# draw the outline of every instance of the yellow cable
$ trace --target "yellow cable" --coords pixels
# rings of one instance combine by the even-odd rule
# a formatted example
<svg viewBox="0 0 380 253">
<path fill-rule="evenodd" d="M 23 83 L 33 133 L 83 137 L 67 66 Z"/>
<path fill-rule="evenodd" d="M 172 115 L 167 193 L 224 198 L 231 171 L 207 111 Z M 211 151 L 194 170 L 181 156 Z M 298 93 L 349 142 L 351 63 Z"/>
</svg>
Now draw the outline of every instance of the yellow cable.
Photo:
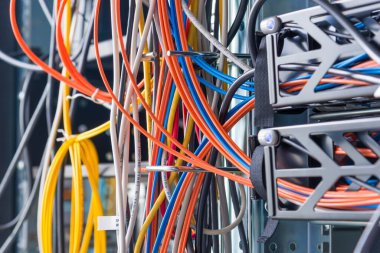
<svg viewBox="0 0 380 253">
<path fill-rule="evenodd" d="M 88 178 L 91 188 L 92 192 L 90 208 L 87 221 L 88 220 L 87 224 L 91 225 L 86 227 L 88 235 L 85 231 L 85 233 L 80 252 L 87 252 L 88 246 L 90 242 L 92 232 L 91 230 L 93 227 L 94 235 L 94 246 L 95 252 L 105 252 L 106 248 L 106 236 L 105 231 L 97 231 L 97 216 L 103 216 L 103 210 L 100 195 L 98 189 L 99 170 L 98 167 L 99 163 L 98 161 L 98 157 L 95 146 L 90 140 L 85 140 L 80 142 L 81 146 L 81 151 L 83 154 L 83 158 L 82 160 L 88 172 Z"/>
<path fill-rule="evenodd" d="M 53 207 L 56 187 L 59 174 L 63 160 L 69 151 L 70 147 L 73 147 L 75 155 L 75 160 L 72 167 L 80 167 L 80 169 L 74 170 L 77 179 L 81 179 L 81 168 L 82 160 L 87 170 L 89 180 L 94 200 L 92 201 L 93 205 L 93 221 L 89 226 L 96 224 L 96 217 L 103 214 L 103 210 L 101 205 L 101 201 L 99 193 L 97 189 L 98 171 L 98 160 L 95 148 L 88 139 L 101 134 L 107 130 L 110 125 L 108 121 L 100 126 L 76 136 L 70 136 L 61 146 L 58 150 L 53 160 L 49 169 L 43 191 L 42 214 L 44 218 L 42 221 L 42 229 L 43 241 L 42 239 L 43 252 L 52 252 L 52 223 Z M 105 252 L 106 241 L 105 238 L 105 233 L 97 231 L 94 236 L 95 236 L 97 242 L 95 248 L 95 252 Z M 79 252 L 79 248 L 76 244 L 79 242 L 75 242 L 72 247 L 75 252 Z M 79 207 L 75 212 L 80 213 L 80 208 L 84 206 L 78 203 L 75 203 Z M 75 189 L 80 188 L 81 187 L 80 182 L 75 182 Z M 86 242 L 82 242 L 82 248 L 85 249 Z M 77 233 L 74 237 L 80 238 Z M 82 200 L 76 199 L 77 202 Z"/>
<path fill-rule="evenodd" d="M 98 127 L 75 137 L 71 137 L 61 146 L 52 162 L 46 181 L 44 188 L 42 214 L 44 218 L 42 222 L 43 252 L 52 252 L 52 229 L 51 225 L 53 208 L 55 187 L 57 183 L 58 175 L 64 158 L 69 151 L 70 158 L 73 169 L 72 184 L 72 200 L 70 232 L 70 241 L 69 252 L 87 252 L 91 239 L 92 229 L 96 223 L 97 216 L 103 215 L 100 196 L 98 190 L 98 160 L 95 148 L 87 139 L 100 134 L 110 127 L 108 122 Z M 87 170 L 92 192 L 91 202 L 84 234 L 82 241 L 83 219 L 83 189 L 82 166 L 82 160 Z M 68 136 L 72 136 L 72 129 L 69 111 L 70 107 L 70 103 L 67 98 L 70 92 L 69 85 L 64 84 L 63 101 L 63 120 L 65 132 Z M 71 11 L 71 1 L 68 0 L 66 4 L 65 35 L 65 43 L 66 49 L 70 54 L 70 43 Z M 94 246 L 95 252 L 105 252 L 106 248 L 106 242 L 105 233 L 99 232 L 94 229 Z M 63 74 L 68 77 L 67 71 L 63 68 Z"/>
<path fill-rule="evenodd" d="M 144 92 L 145 101 L 151 109 L 152 103 L 152 92 L 151 94 L 152 87 L 151 83 L 152 83 L 150 62 L 148 61 L 143 61 L 143 65 L 144 83 L 145 87 Z M 143 31 L 145 23 L 143 10 L 141 10 L 140 18 L 139 23 L 139 28 L 140 36 L 142 36 Z M 148 112 L 146 112 L 146 120 L 147 128 L 146 128 L 149 133 L 151 133 L 152 129 L 152 120 L 150 117 Z M 148 160 L 150 163 L 151 159 L 151 141 L 147 138 L 148 143 L 147 148 L 148 146 Z M 145 43 L 143 53 L 147 53 L 148 51 L 148 47 L 147 43 Z"/>
<path fill-rule="evenodd" d="M 189 43 L 195 51 L 198 51 L 197 34 L 197 30 L 191 22 L 188 38 L 188 41 Z M 190 8 L 194 16 L 199 18 L 198 15 L 198 0 L 193 0 L 191 3 L 191 4 Z"/>
</svg>

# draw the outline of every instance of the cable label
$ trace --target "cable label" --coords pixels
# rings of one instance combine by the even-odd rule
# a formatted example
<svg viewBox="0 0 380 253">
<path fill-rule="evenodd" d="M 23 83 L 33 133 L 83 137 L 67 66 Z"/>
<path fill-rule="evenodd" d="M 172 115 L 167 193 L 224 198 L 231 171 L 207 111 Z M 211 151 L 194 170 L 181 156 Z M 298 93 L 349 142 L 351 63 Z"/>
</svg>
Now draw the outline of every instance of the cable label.
<svg viewBox="0 0 380 253">
<path fill-rule="evenodd" d="M 97 230 L 100 231 L 118 230 L 120 221 L 119 216 L 99 216 L 97 217 L 98 219 Z"/>
</svg>

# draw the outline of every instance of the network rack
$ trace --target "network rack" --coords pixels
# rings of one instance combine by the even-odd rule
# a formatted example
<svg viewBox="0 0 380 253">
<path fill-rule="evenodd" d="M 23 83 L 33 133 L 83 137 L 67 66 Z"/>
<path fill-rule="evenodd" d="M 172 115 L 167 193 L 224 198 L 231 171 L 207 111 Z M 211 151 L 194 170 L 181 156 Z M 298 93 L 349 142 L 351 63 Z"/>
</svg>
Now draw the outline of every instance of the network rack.
<svg viewBox="0 0 380 253">
<path fill-rule="evenodd" d="M 372 84 L 359 86 L 355 85 L 341 86 L 337 85 L 332 88 L 321 89 L 323 85 L 331 85 L 321 81 L 340 74 L 336 70 L 340 69 L 351 70 L 351 74 L 355 74 L 351 59 L 369 59 L 362 47 L 353 40 L 340 34 L 342 27 L 333 16 L 320 6 L 314 7 L 265 19 L 260 26 L 265 35 L 268 69 L 269 103 L 276 113 L 273 118 L 281 118 L 281 114 L 294 111 L 305 110 L 306 116 L 302 124 L 292 122 L 288 118 L 278 126 L 262 128 L 258 134 L 259 143 L 264 146 L 266 191 L 269 216 L 275 219 L 347 221 L 369 221 L 374 211 L 364 207 L 353 208 L 348 211 L 341 207 L 334 208 L 324 204 L 334 202 L 330 191 L 335 191 L 338 183 L 343 182 L 348 185 L 344 191 L 354 194 L 371 180 L 378 180 L 380 175 L 378 170 L 379 144 L 374 136 L 380 128 L 377 109 L 378 103 L 375 93 L 380 83 L 375 79 Z M 341 1 L 336 3 L 348 19 L 355 20 L 368 28 L 367 38 L 377 43 L 379 36 L 378 24 L 372 22 L 378 13 L 380 6 L 378 1 Z M 306 79 L 303 87 L 288 93 L 286 83 Z M 299 186 L 303 194 L 295 190 Z"/>
<path fill-rule="evenodd" d="M 265 38 L 267 43 L 268 72 L 270 95 L 270 103 L 276 108 L 294 105 L 308 105 L 326 103 L 341 103 L 348 100 L 359 102 L 372 99 L 378 86 L 374 85 L 332 90 L 322 90 L 320 84 L 322 78 L 330 73 L 329 68 L 349 68 L 349 64 L 345 64 L 344 60 L 351 57 L 363 56 L 366 52 L 354 41 L 336 37 L 336 31 L 342 29 L 341 25 L 320 6 L 314 7 L 266 19 L 260 24 L 267 34 Z M 378 44 L 380 36 L 379 24 L 373 21 L 370 17 L 377 14 L 380 7 L 380 3 L 375 0 L 365 0 L 363 1 L 342 1 L 336 3 L 340 8 L 345 16 L 355 18 L 371 28 L 369 36 Z M 294 77 L 295 68 L 294 64 L 312 64 L 313 68 L 303 74 L 308 77 L 308 81 L 302 89 L 294 95 L 281 89 L 284 82 Z M 273 30 L 264 29 L 269 25 Z M 297 70 L 302 73 L 301 69 Z"/>
<path fill-rule="evenodd" d="M 239 1 L 219 0 L 50 0 L 0 0 L 0 27 L 3 36 L 0 42 L 0 75 L 4 78 L 0 101 L 6 100 L 0 134 L 5 152 L 0 152 L 0 162 L 7 161 L 0 168 L 0 198 L 4 204 L 0 212 L 0 252 L 69 252 L 224 253 L 310 253 L 377 252 L 380 216 L 380 29 L 380 0 L 243 0 Z"/>
<path fill-rule="evenodd" d="M 365 182 L 373 176 L 380 178 L 379 164 L 380 146 L 369 134 L 380 129 L 380 122 L 379 117 L 371 118 L 330 122 L 265 129 L 261 134 L 270 133 L 278 136 L 279 140 L 276 146 L 271 145 L 265 146 L 265 159 L 267 192 L 268 196 L 268 214 L 273 217 L 283 219 L 330 220 L 348 220 L 352 221 L 369 220 L 372 211 L 352 211 L 332 210 L 316 207 L 319 200 L 340 180 L 344 180 L 345 177 L 356 177 Z M 290 180 L 296 178 L 300 182 L 306 182 L 314 186 L 314 190 L 305 202 L 288 210 L 282 205 L 278 193 L 278 180 Z M 375 158 L 368 159 L 354 147 L 350 141 L 352 137 L 345 136 L 348 132 L 356 136 L 362 144 L 362 148 L 369 148 L 373 153 Z M 347 157 L 352 159 L 353 165 L 339 165 L 339 159 L 332 153 L 335 148 L 341 148 Z M 302 162 L 297 164 L 289 164 L 286 159 L 302 159 Z M 351 181 L 349 188 L 353 192 L 358 189 L 358 185 Z"/>
</svg>

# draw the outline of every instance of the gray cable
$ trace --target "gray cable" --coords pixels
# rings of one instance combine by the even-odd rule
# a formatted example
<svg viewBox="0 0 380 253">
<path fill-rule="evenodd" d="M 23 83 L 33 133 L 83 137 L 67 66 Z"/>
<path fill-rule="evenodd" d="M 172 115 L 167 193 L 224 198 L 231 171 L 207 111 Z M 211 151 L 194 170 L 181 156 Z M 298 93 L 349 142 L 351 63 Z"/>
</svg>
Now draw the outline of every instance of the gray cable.
<svg viewBox="0 0 380 253">
<path fill-rule="evenodd" d="M 245 71 L 247 71 L 251 69 L 248 65 L 243 62 L 225 47 L 214 37 L 207 30 L 200 22 L 192 13 L 189 9 L 187 4 L 185 0 L 182 0 L 182 8 L 186 15 L 192 23 L 209 41 L 224 55 L 240 68 Z"/>
<path fill-rule="evenodd" d="M 33 71 L 29 71 L 26 75 L 23 83 L 22 88 L 19 94 L 19 101 L 20 99 L 19 108 L 19 123 L 20 133 L 21 137 L 24 134 L 25 130 L 25 124 L 24 120 L 25 116 L 25 103 L 26 95 L 29 89 L 31 80 L 33 75 Z M 30 171 L 26 171 L 31 168 L 30 167 L 29 154 L 28 155 L 26 144 L 23 151 L 23 156 L 25 172 L 26 172 L 28 187 L 27 192 L 28 190 L 29 193 L 32 182 L 32 176 Z M 21 216 L 21 212 L 19 212 L 14 218 L 6 223 L 0 225 L 0 230 L 5 230 L 10 228 L 16 225 Z"/>
<path fill-rule="evenodd" d="M 35 71 L 42 72 L 42 69 L 38 66 L 34 64 L 30 63 L 27 63 L 14 58 L 6 54 L 2 51 L 0 51 L 0 59 L 9 64 L 16 67 L 32 71 Z"/>
<path fill-rule="evenodd" d="M 324 9 L 345 29 L 350 33 L 355 40 L 358 45 L 374 60 L 378 63 L 380 63 L 380 51 L 379 51 L 377 46 L 373 45 L 363 37 L 361 33 L 353 26 L 349 20 L 341 11 L 337 6 L 338 5 L 332 4 L 330 3 L 325 0 L 313 0 L 314 2 L 318 4 Z"/>
<path fill-rule="evenodd" d="M 41 115 L 48 92 L 48 86 L 46 86 L 43 92 L 35 110 L 26 129 L 24 134 L 21 139 L 16 151 L 12 159 L 0 184 L 0 197 L 1 197 L 5 190 L 5 189 L 11 180 L 10 180 L 12 176 L 15 171 L 17 162 L 19 159 L 26 144 L 29 140 L 31 136 L 31 134 L 35 127 L 39 117 Z"/>
<path fill-rule="evenodd" d="M 204 228 L 203 231 L 204 234 L 209 235 L 214 235 L 225 234 L 231 231 L 242 222 L 242 218 L 243 219 L 246 207 L 246 199 L 245 190 L 243 185 L 239 184 L 240 191 L 241 195 L 241 206 L 240 211 L 235 221 L 234 221 L 229 225 L 220 229 L 214 230 Z"/>
<path fill-rule="evenodd" d="M 20 101 L 19 104 L 19 126 L 20 136 L 24 135 L 25 129 L 27 125 L 25 121 L 27 95 L 30 89 L 30 85 L 33 75 L 34 72 L 30 71 L 26 74 L 22 87 L 22 88 L 18 96 Z M 31 164 L 29 153 L 27 145 L 26 145 L 23 150 L 22 159 L 24 163 L 24 169 L 26 177 L 27 184 L 27 190 L 29 193 L 33 180 Z M 29 115 L 28 117 L 28 124 L 29 122 Z"/>
<path fill-rule="evenodd" d="M 188 210 L 187 210 L 189 202 L 193 192 L 193 187 L 197 174 L 192 178 L 192 179 L 186 191 L 185 195 L 180 212 L 177 223 L 176 228 L 175 236 L 173 244 L 173 251 L 171 252 L 178 252 L 179 243 L 183 225 L 186 214 Z"/>
<path fill-rule="evenodd" d="M 52 76 L 51 75 L 47 75 L 47 81 L 46 85 L 49 86 L 49 95 L 47 98 L 45 106 L 46 106 L 46 116 L 47 128 L 49 132 L 52 127 L 52 114 L 51 110 L 53 90 L 53 84 L 54 80 Z M 50 35 L 49 55 L 48 62 L 49 67 L 54 68 L 54 64 L 55 56 L 57 55 L 55 39 L 55 22 L 56 18 L 53 14 L 52 23 L 53 25 L 51 26 Z M 57 3 L 56 2 L 58 1 L 54 1 L 53 6 L 55 8 Z"/>
<path fill-rule="evenodd" d="M 216 177 L 217 181 L 217 185 L 219 190 L 220 206 L 221 223 L 222 227 L 226 227 L 229 223 L 228 202 L 227 202 L 225 186 L 224 181 L 224 177 L 217 175 Z M 224 242 L 225 253 L 229 253 L 232 252 L 231 235 L 231 233 L 227 233 L 223 235 Z"/>
<path fill-rule="evenodd" d="M 9 250 L 11 245 L 17 237 L 17 235 L 25 220 L 28 215 L 31 208 L 31 206 L 36 196 L 37 191 L 39 187 L 42 173 L 42 164 L 41 164 L 37 173 L 34 184 L 28 199 L 25 205 L 22 210 L 19 214 L 18 216 L 18 220 L 15 226 L 3 244 L 0 249 L 0 253 L 3 253 Z M 47 150 L 45 150 L 45 155 L 48 155 Z"/>
</svg>

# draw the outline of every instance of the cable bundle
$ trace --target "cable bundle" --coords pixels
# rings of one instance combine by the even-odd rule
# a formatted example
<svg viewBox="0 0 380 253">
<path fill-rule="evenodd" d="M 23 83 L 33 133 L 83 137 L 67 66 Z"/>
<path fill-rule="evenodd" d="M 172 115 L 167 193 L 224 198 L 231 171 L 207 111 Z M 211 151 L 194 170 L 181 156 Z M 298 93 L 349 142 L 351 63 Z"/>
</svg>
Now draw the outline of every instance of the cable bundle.
<svg viewBox="0 0 380 253">
<path fill-rule="evenodd" d="M 50 50 L 59 55 L 63 69 L 57 70 L 40 58 L 30 49 L 21 36 L 15 14 L 16 0 L 10 3 L 11 24 L 17 41 L 24 52 L 38 67 L 30 64 L 35 71 L 41 69 L 60 82 L 59 100 L 48 144 L 50 151 L 55 144 L 55 135 L 63 114 L 64 140 L 51 162 L 46 152 L 41 171 L 38 224 L 39 246 L 42 252 L 53 252 L 52 230 L 53 206 L 60 168 L 65 162 L 65 156 L 69 153 L 73 171 L 69 252 L 86 251 L 90 244 L 92 228 L 94 228 L 94 247 L 96 251 L 104 251 L 106 247 L 104 233 L 96 231 L 96 217 L 103 214 L 98 185 L 98 160 L 94 145 L 87 139 L 103 132 L 109 127 L 115 169 L 117 213 L 122 225 L 117 232 L 118 247 L 120 252 L 131 251 L 139 252 L 144 246 L 148 252 L 167 251 L 170 240 L 174 238 L 176 250 L 183 251 L 187 241 L 187 232 L 196 239 L 198 246 L 203 238 L 202 234 L 213 235 L 213 243 L 207 243 L 217 251 L 219 244 L 217 235 L 227 233 L 239 225 L 244 237 L 245 232 L 241 223 L 245 210 L 245 187 L 240 186 L 242 208 L 239 202 L 234 181 L 247 186 L 252 186 L 248 178 L 250 158 L 236 145 L 227 132 L 254 108 L 252 72 L 240 79 L 232 77 L 227 74 L 227 59 L 231 59 L 234 63 L 248 73 L 251 68 L 226 48 L 237 32 L 248 2 L 241 3 L 239 16 L 230 30 L 227 26 L 227 1 L 220 6 L 221 24 L 214 24 L 214 29 L 220 30 L 225 42 L 221 43 L 204 27 L 205 23 L 197 21 L 197 16 L 211 15 L 212 7 L 208 2 L 207 13 L 201 13 L 205 3 L 195 1 L 188 6 L 185 2 L 175 2 L 155 1 L 149 3 L 147 11 L 143 11 L 143 1 L 130 1 L 127 33 L 128 37 L 124 41 L 120 13 L 120 1 L 111 1 L 111 16 L 110 25 L 112 33 L 113 63 L 113 74 L 112 85 L 108 80 L 104 70 L 99 42 L 99 14 L 104 5 L 100 0 L 93 6 L 92 23 L 88 25 L 85 37 L 92 32 L 93 46 L 100 75 L 106 89 L 98 88 L 87 80 L 78 64 L 75 59 L 85 58 L 89 47 L 84 44 L 78 58 L 70 53 L 70 35 L 75 27 L 70 20 L 78 20 L 79 10 L 72 12 L 72 4 L 70 0 L 55 1 L 53 13 L 49 16 L 56 45 Z M 199 169 L 216 174 L 206 174 L 207 181 L 212 181 L 213 188 L 210 193 L 200 197 L 209 211 L 208 195 L 212 194 L 213 216 L 217 218 L 218 200 L 217 194 L 223 193 L 223 209 L 227 204 L 223 177 L 232 180 L 230 184 L 234 189 L 234 204 L 238 213 L 237 219 L 229 225 L 228 213 L 223 212 L 223 225 L 214 224 L 212 229 L 191 226 L 190 221 L 195 218 L 202 221 L 207 213 L 195 211 L 201 189 L 207 187 L 204 172 L 196 173 Z M 69 99 L 78 99 L 83 97 L 110 108 L 110 121 L 92 130 L 76 135 L 71 131 Z M 150 166 L 174 166 L 179 172 L 148 172 L 141 164 L 141 142 L 140 133 L 147 137 Z M 92 198 L 85 229 L 82 230 L 84 213 L 82 163 L 87 170 L 92 192 Z M 201 30 L 221 54 L 216 68 L 215 58 L 210 62 L 202 53 L 186 56 L 186 51 L 190 53 L 199 50 L 209 51 L 210 47 L 201 35 L 197 35 L 197 29 Z M 147 192 L 145 207 L 146 215 L 140 229 L 136 229 L 140 223 L 137 218 L 143 207 L 139 204 L 142 173 L 148 173 Z M 134 140 L 134 194 L 128 197 L 127 189 L 130 175 L 130 139 L 132 128 Z M 216 165 L 218 153 L 227 158 L 240 173 L 231 172 Z M 177 18 L 184 9 L 194 26 Z M 222 101 L 223 121 L 213 113 Z M 178 221 L 176 232 L 172 232 L 176 215 L 181 212 L 182 221 Z M 233 98 L 243 100 L 229 111 Z M 142 110 L 146 111 L 145 123 L 140 120 Z M 235 94 L 240 88 L 246 92 L 242 94 Z M 70 88 L 81 93 L 70 94 Z M 170 56 L 176 52 L 180 52 L 180 56 Z"/>
<path fill-rule="evenodd" d="M 12 64 L 34 71 L 43 71 L 49 75 L 49 86 L 54 78 L 61 83 L 54 120 L 48 119 L 50 131 L 34 190 L 20 215 L 12 234 L 2 247 L 1 252 L 9 248 L 22 223 L 26 218 L 39 183 L 38 226 L 39 248 L 41 252 L 62 252 L 68 244 L 70 252 L 86 252 L 92 244 L 96 252 L 106 252 L 105 231 L 97 231 L 97 217 L 104 213 L 99 191 L 98 153 L 90 139 L 109 130 L 116 186 L 116 214 L 121 224 L 116 232 L 118 252 L 195 252 L 220 252 L 223 244 L 225 252 L 233 252 L 230 232 L 237 227 L 243 252 L 249 252 L 249 245 L 245 227 L 242 222 L 247 204 L 246 187 L 253 187 L 249 177 L 251 159 L 229 135 L 230 130 L 255 108 L 254 70 L 250 65 L 254 65 L 258 48 L 256 34 L 248 39 L 251 56 L 250 62 L 227 49 L 240 28 L 249 1 L 241 1 L 235 20 L 228 29 L 228 1 L 172 0 L 128 1 L 128 9 L 123 9 L 119 0 L 95 1 L 94 5 L 84 4 L 85 8 L 91 9 L 91 17 L 85 29 L 83 42 L 75 55 L 70 50 L 76 27 L 72 20 L 78 21 L 82 12 L 69 0 L 55 0 L 52 15 L 41 0 L 43 9 L 52 27 L 52 40 L 48 63 L 38 57 L 23 40 L 16 18 L 16 0 L 10 0 L 10 19 L 15 38 L 25 54 L 34 64 L 8 60 Z M 69 243 L 61 238 L 53 246 L 53 205 L 57 198 L 55 194 L 60 179 L 59 173 L 68 155 L 73 171 Z M 333 89 L 342 84 L 365 85 L 377 82 L 378 78 L 368 74 L 376 74 L 378 64 L 365 55 L 338 64 L 320 83 Z M 106 123 L 82 133 L 73 133 L 69 111 L 79 110 L 72 104 L 82 97 L 109 109 L 109 118 Z M 378 194 L 362 189 L 357 196 L 345 191 L 347 185 L 339 185 L 336 191 L 328 192 L 318 205 L 325 208 L 355 208 L 378 203 Z M 101 9 L 110 4 L 110 20 L 104 26 L 111 30 L 112 60 L 112 80 L 105 70 L 99 39 Z M 278 182 L 280 197 L 297 204 L 305 201 L 311 189 L 283 180 Z M 84 73 L 89 48 L 93 50 L 103 86 L 99 87 L 90 82 Z M 280 84 L 281 89 L 291 94 L 300 90 L 310 77 L 303 74 Z M 84 216 L 82 164 L 86 170 L 91 188 L 91 201 L 86 223 Z M 254 32 L 258 12 L 265 1 L 257 1 L 251 9 L 248 33 Z M 312 65 L 296 65 L 283 67 L 299 73 L 314 71 Z M 236 219 L 230 222 L 227 200 L 227 188 L 231 198 Z M 63 117 L 63 143 L 58 146 L 55 139 Z M 148 173 L 146 196 L 141 196 L 142 178 L 143 173 Z M 132 166 L 134 171 L 133 195 L 127 193 Z M 142 153 L 148 153 L 148 167 L 142 167 Z M 130 163 L 130 141 L 133 135 L 134 159 Z M 231 68 L 242 71 L 239 77 L 230 76 Z M 61 68 L 53 65 L 55 56 L 59 56 Z M 20 142 L 20 150 L 15 156 L 17 161 L 23 148 Z M 146 141 L 148 150 L 142 150 L 142 143 Z M 144 215 L 142 222 L 137 218 L 143 211 Z M 337 155 L 342 154 L 342 150 L 336 150 Z M 367 149 L 364 154 L 372 156 Z M 42 97 L 48 98 L 48 91 Z M 126 21 L 126 27 L 121 26 Z"/>
</svg>

